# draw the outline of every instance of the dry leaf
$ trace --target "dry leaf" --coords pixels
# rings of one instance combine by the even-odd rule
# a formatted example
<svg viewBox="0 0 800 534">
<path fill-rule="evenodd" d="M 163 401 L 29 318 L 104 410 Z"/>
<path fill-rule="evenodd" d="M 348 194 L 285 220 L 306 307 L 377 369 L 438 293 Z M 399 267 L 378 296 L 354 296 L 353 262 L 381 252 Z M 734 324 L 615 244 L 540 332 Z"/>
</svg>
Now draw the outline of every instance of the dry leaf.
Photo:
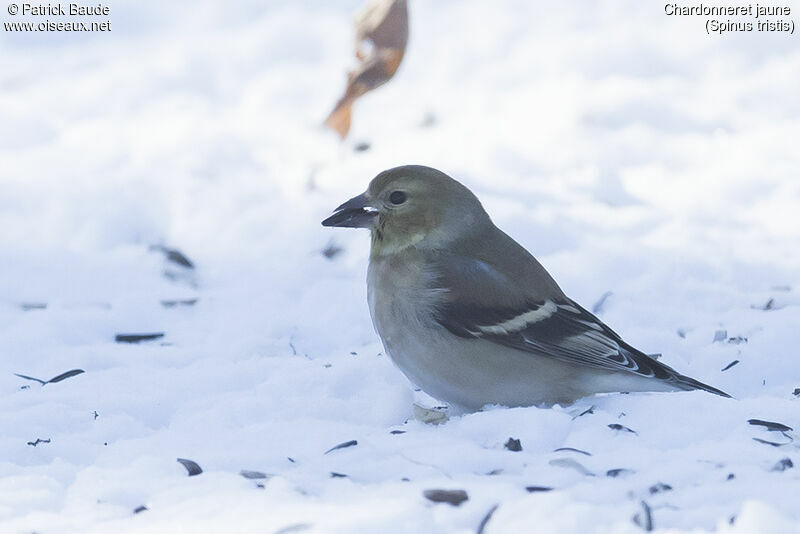
<svg viewBox="0 0 800 534">
<path fill-rule="evenodd" d="M 326 120 L 325 125 L 336 131 L 343 140 L 350 130 L 352 106 L 356 99 L 390 80 L 400 66 L 408 40 L 408 15 L 407 0 L 373 0 L 355 18 L 356 33 L 356 56 L 360 64 L 348 74 L 348 81 L 344 94 Z"/>
</svg>

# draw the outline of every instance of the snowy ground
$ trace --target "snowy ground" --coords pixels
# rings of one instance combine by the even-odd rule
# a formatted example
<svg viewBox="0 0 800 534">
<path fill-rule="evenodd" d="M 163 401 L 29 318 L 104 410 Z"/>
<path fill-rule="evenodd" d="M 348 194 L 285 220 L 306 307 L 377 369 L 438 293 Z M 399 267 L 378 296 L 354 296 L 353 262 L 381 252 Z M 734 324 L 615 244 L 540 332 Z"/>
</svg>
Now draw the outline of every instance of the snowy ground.
<svg viewBox="0 0 800 534">
<path fill-rule="evenodd" d="M 395 80 L 357 103 L 351 140 L 342 145 L 319 125 L 341 92 L 352 51 L 351 15 L 361 1 L 119 2 L 111 4 L 111 34 L 0 34 L 0 392 L 0 533 L 168 532 L 475 532 L 495 505 L 483 532 L 640 532 L 650 516 L 655 529 L 700 532 L 800 532 L 800 397 L 800 337 L 800 48 L 797 35 L 753 33 L 707 36 L 702 18 L 664 16 L 662 5 L 632 0 L 573 3 L 513 1 L 411 0 L 411 44 Z M 403 163 L 428 163 L 460 179 L 478 194 L 497 224 L 537 255 L 570 295 L 589 308 L 610 290 L 599 315 L 632 343 L 685 373 L 730 392 L 737 401 L 701 393 L 609 395 L 551 409 L 492 409 L 432 426 L 414 420 L 412 387 L 385 356 L 370 323 L 365 297 L 367 234 L 321 228 L 319 221 L 383 169 Z M 469 499 L 459 506 L 432 503 L 422 495 L 428 489 L 465 489 Z M 178 248 L 196 264 L 192 271 L 167 260 L 154 244 Z M 116 334 L 161 332 L 164 338 L 138 344 L 115 343 Z M 43 387 L 14 373 L 46 380 L 74 368 L 86 372 Z M 780 432 L 747 423 L 753 418 L 783 423 L 797 430 Z M 191 478 L 176 458 L 192 459 L 205 471 Z M 241 469 L 270 474 L 268 479 L 246 479 Z M 320 252 L 332 244 L 343 251 L 329 260 Z M 503 447 L 510 437 L 521 440 L 519 453 Z M 160 301 L 198 300 L 166 308 Z M 325 452 L 352 439 L 358 444 Z"/>
</svg>

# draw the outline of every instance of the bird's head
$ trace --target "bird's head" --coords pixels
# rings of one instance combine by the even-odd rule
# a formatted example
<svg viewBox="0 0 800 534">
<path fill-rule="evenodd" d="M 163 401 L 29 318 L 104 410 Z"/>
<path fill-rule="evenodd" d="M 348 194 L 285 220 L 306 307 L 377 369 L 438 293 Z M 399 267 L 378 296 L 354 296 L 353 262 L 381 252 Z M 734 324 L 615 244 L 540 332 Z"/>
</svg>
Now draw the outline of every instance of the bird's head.
<svg viewBox="0 0 800 534">
<path fill-rule="evenodd" d="M 372 236 L 372 256 L 380 256 L 401 251 L 410 247 L 434 249 L 441 248 L 465 235 L 472 228 L 490 222 L 488 216 L 475 195 L 463 185 L 438 170 L 426 166 L 408 165 L 387 170 L 377 175 L 370 183 L 366 192 L 351 199 L 338 207 L 333 214 L 322 222 L 323 226 L 369 228 Z"/>
</svg>

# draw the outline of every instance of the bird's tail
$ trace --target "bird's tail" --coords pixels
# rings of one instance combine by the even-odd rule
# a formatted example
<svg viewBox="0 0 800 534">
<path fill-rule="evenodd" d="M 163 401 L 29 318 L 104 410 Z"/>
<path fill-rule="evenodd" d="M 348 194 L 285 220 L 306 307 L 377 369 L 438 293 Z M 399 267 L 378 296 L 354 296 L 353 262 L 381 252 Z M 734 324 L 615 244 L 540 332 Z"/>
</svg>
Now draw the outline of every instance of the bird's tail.
<svg viewBox="0 0 800 534">
<path fill-rule="evenodd" d="M 732 398 L 730 395 L 721 390 L 692 378 L 687 376 L 676 373 L 675 377 L 669 381 L 674 383 L 683 390 L 702 390 L 727 398 Z"/>
<path fill-rule="evenodd" d="M 677 389 L 688 391 L 693 390 L 703 390 L 727 398 L 732 398 L 730 395 L 721 390 L 680 373 L 671 367 L 663 363 L 652 357 L 648 356 L 626 343 L 620 342 L 620 351 L 631 360 L 635 362 L 640 373 L 643 371 L 653 378 L 659 379 Z"/>
</svg>

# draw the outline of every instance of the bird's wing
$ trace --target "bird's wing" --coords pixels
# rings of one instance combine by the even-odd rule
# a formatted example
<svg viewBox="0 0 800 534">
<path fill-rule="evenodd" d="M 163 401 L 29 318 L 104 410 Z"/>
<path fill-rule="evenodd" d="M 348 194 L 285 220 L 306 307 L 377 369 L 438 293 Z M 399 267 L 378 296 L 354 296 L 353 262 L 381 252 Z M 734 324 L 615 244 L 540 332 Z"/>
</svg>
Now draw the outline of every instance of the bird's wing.
<svg viewBox="0 0 800 534">
<path fill-rule="evenodd" d="M 681 375 L 627 344 L 613 331 L 592 314 L 564 295 L 541 298 L 526 293 L 525 287 L 520 287 L 498 269 L 483 261 L 452 257 L 439 264 L 440 282 L 446 297 L 436 310 L 436 320 L 450 332 L 460 337 L 485 339 L 495 343 L 539 355 L 605 370 L 630 372 L 642 376 L 676 381 Z"/>
<path fill-rule="evenodd" d="M 549 300 L 540 302 L 529 302 L 527 306 L 515 309 L 478 307 L 474 305 L 463 306 L 453 300 L 440 307 L 436 316 L 440 323 L 452 333 L 461 337 L 481 338 L 506 346 L 576 364 L 585 365 L 605 370 L 632 372 L 641 376 L 668 379 L 672 376 L 667 367 L 628 345 L 612 330 L 587 311 L 571 300 L 559 302 Z"/>
</svg>

